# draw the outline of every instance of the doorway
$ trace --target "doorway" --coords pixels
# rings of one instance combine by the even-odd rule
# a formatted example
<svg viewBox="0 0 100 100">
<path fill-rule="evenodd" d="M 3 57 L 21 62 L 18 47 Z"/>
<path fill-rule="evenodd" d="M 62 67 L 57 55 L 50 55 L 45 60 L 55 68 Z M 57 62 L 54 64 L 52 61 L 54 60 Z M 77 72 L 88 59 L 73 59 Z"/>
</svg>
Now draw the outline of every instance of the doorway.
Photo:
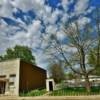
<svg viewBox="0 0 100 100">
<path fill-rule="evenodd" d="M 6 82 L 0 81 L 0 94 L 4 94 L 5 92 L 5 86 Z"/>
<path fill-rule="evenodd" d="M 53 82 L 51 81 L 49 81 L 49 90 L 52 91 L 53 91 Z"/>
</svg>

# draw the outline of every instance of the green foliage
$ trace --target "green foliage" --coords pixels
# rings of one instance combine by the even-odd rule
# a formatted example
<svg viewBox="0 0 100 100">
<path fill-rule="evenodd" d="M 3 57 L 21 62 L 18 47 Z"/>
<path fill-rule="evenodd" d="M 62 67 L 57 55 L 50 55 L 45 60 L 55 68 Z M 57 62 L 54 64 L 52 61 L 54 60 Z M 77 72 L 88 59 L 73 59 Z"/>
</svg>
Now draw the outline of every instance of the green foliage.
<svg viewBox="0 0 100 100">
<path fill-rule="evenodd" d="M 31 49 L 26 46 L 21 46 L 17 45 L 13 48 L 9 48 L 6 50 L 6 54 L 5 55 L 0 57 L 1 62 L 2 60 L 6 60 L 10 59 L 19 58 L 25 61 L 30 63 L 35 64 L 35 58 L 32 54 Z"/>
<path fill-rule="evenodd" d="M 33 90 L 29 92 L 25 93 L 24 92 L 19 94 L 21 95 L 19 96 L 41 96 L 45 94 L 46 92 L 46 90 L 45 89 L 41 90 L 38 89 L 34 90 Z"/>
<path fill-rule="evenodd" d="M 56 90 L 50 93 L 49 95 L 52 96 L 76 96 L 81 95 L 79 96 L 84 95 L 93 95 L 96 94 L 94 95 L 100 94 L 100 87 L 93 87 L 92 86 L 91 91 L 89 94 L 86 90 L 86 88 L 82 87 L 68 87 L 63 89 L 57 90 Z"/>
<path fill-rule="evenodd" d="M 100 94 L 100 87 L 91 87 L 91 92 L 89 93 L 87 92 L 85 87 L 67 87 L 62 89 L 56 90 L 55 90 L 49 93 L 48 92 L 47 93 L 45 89 L 39 90 L 40 89 L 33 90 L 29 92 L 25 93 L 24 92 L 19 94 L 21 95 L 19 96 L 42 96 L 46 94 L 46 95 L 53 96 L 76 96 L 80 95 L 78 96 L 85 95 L 96 95 Z"/>
<path fill-rule="evenodd" d="M 0 61 L 4 60 L 3 59 L 2 55 L 1 57 L 0 55 Z"/>
</svg>

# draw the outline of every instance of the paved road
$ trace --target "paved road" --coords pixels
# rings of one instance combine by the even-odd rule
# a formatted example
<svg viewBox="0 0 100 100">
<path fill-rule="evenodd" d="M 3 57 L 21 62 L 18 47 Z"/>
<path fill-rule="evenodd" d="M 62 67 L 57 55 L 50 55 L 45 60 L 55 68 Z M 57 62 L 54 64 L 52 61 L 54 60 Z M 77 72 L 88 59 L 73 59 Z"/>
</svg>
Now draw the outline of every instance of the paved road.
<svg viewBox="0 0 100 100">
<path fill-rule="evenodd" d="M 11 97 L 7 96 L 5 97 L 1 96 L 0 99 L 1 100 L 100 100 L 100 95 L 96 96 L 98 95 L 95 96 L 95 95 L 91 96 L 55 96 L 57 97 L 53 96 L 47 96 L 33 97 Z"/>
</svg>

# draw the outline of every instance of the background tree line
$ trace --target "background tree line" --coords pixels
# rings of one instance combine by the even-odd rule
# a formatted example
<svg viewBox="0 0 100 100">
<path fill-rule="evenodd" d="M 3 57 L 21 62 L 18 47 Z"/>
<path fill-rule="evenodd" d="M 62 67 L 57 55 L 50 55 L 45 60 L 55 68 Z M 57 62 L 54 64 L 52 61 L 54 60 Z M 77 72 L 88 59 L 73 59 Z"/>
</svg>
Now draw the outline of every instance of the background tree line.
<svg viewBox="0 0 100 100">
<path fill-rule="evenodd" d="M 30 48 L 26 46 L 23 46 L 17 45 L 13 48 L 9 48 L 7 49 L 5 54 L 0 56 L 0 61 L 2 61 L 12 59 L 19 58 L 29 63 L 36 64 L 35 58 L 32 54 L 32 52 Z"/>
</svg>

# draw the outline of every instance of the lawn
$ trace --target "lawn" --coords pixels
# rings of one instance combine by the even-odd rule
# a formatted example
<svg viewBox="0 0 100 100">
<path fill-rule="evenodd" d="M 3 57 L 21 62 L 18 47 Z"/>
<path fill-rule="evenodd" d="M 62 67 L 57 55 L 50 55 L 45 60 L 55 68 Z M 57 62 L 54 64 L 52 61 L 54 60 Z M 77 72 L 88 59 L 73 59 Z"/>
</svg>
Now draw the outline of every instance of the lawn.
<svg viewBox="0 0 100 100">
<path fill-rule="evenodd" d="M 68 96 L 66 95 L 71 96 L 84 95 L 96 95 L 100 94 L 100 87 L 93 87 L 92 86 L 91 91 L 89 94 L 84 87 L 72 87 L 74 88 L 70 87 L 68 87 L 63 89 L 57 90 L 56 90 L 50 93 L 49 95 L 52 96 Z"/>
<path fill-rule="evenodd" d="M 62 89 L 52 91 L 50 92 L 46 92 L 46 90 L 44 89 L 39 89 L 35 90 L 25 93 L 20 93 L 20 96 L 42 96 L 46 94 L 48 95 L 46 96 L 76 96 L 81 95 L 79 96 L 84 95 L 96 95 L 100 94 L 100 87 L 93 87 L 92 86 L 91 91 L 89 94 L 84 87 L 67 87 Z"/>
</svg>

